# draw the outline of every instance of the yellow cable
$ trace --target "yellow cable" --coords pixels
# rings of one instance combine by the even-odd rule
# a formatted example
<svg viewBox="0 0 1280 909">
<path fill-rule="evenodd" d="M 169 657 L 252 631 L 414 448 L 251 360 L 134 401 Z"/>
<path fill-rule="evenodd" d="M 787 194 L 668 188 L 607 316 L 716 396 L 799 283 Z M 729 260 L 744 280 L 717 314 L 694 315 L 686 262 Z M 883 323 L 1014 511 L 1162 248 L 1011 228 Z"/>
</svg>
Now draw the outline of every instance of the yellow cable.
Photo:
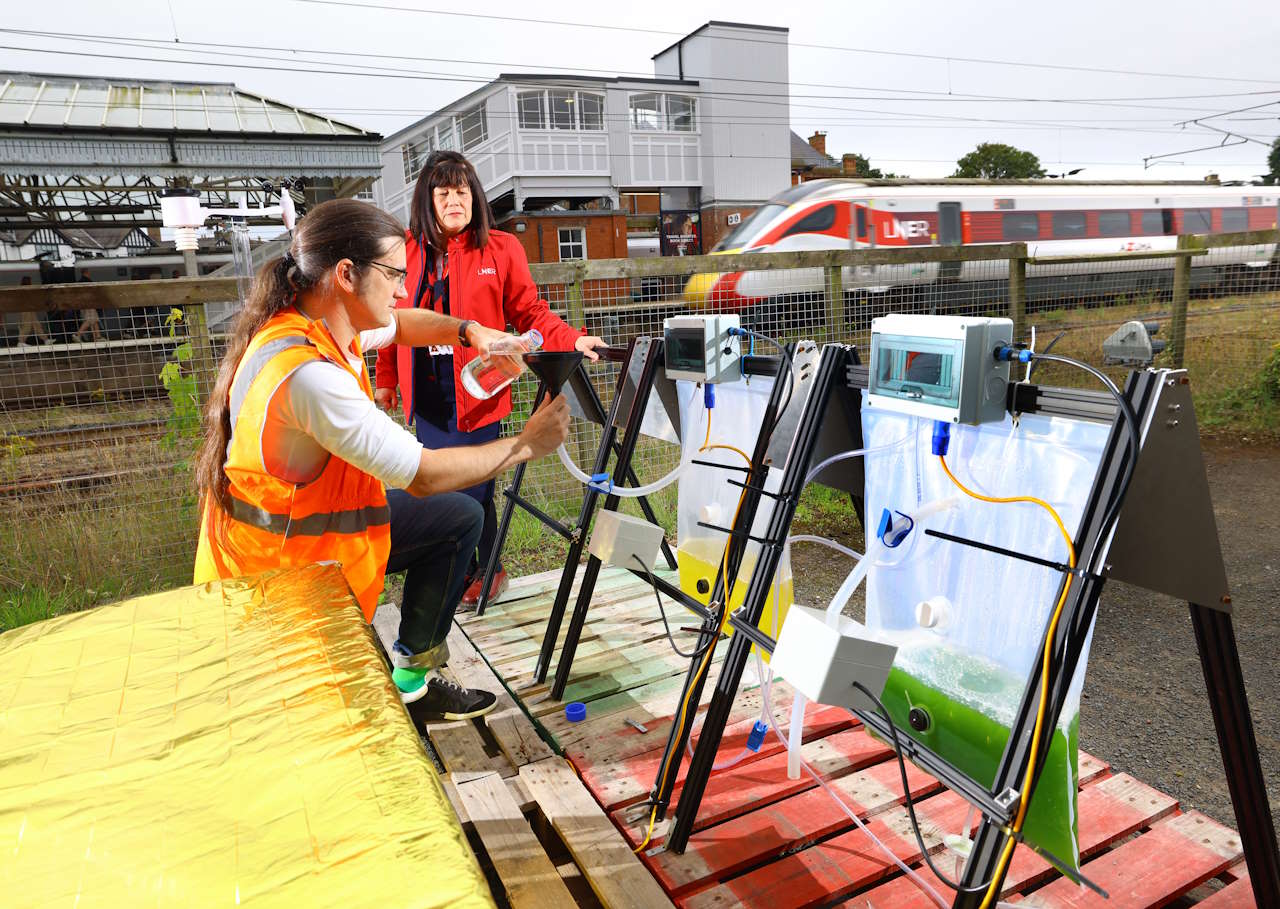
<svg viewBox="0 0 1280 909">
<path fill-rule="evenodd" d="M 1040 698 L 1026 773 L 1024 778 L 1018 813 L 1011 828 L 1014 833 L 1020 832 L 1029 806 L 1030 791 L 1047 704 L 1051 650 L 1051 646 L 1074 576 L 1068 574 L 1048 627 L 1043 645 L 1044 653 L 1042 663 Z M 1044 500 L 1028 496 L 1004 497 L 990 497 L 971 491 L 956 478 L 947 465 L 945 455 L 940 455 L 939 459 L 945 473 L 962 492 L 975 499 L 992 503 L 1034 503 L 1049 512 L 1067 544 L 1070 568 L 1076 567 L 1076 556 L 1073 542 L 1056 510 Z M 996 895 L 997 883 L 1005 872 L 1014 850 L 1015 839 L 1009 836 L 990 884 L 979 909 L 989 909 Z"/>
<path fill-rule="evenodd" d="M 714 650 L 714 645 L 709 645 L 706 649 L 693 681 L 689 687 L 682 702 L 676 726 L 682 728 L 688 707 L 690 696 L 707 669 Z M 750 466 L 751 458 L 735 446 L 710 444 L 711 412 L 708 408 L 707 415 L 707 430 L 703 445 L 698 451 L 721 449 L 737 452 Z M 646 834 L 642 842 L 632 851 L 637 854 L 642 851 L 651 839 L 656 821 L 657 804 L 652 809 Z M 722 551 L 719 573 L 725 575 L 728 550 L 733 537 L 730 537 Z M 669 756 L 662 769 L 658 790 L 663 790 L 672 761 Z M 728 622 L 729 612 L 727 606 L 721 610 L 721 618 L 716 637 L 722 634 Z M 731 525 L 735 524 L 744 499 L 746 490 L 740 494 Z M 726 591 L 725 602 L 730 602 L 732 597 L 732 589 Z M 726 576 L 726 588 L 730 587 Z"/>
</svg>

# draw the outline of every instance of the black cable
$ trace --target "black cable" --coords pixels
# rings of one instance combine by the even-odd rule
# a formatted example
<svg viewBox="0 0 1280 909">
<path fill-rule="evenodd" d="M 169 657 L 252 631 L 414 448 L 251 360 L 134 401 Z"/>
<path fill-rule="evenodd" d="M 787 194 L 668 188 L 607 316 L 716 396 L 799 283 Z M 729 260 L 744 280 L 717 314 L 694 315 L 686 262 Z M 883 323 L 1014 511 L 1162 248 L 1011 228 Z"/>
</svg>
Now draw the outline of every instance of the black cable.
<svg viewBox="0 0 1280 909">
<path fill-rule="evenodd" d="M 1064 330 L 1059 332 L 1045 347 L 1040 354 L 1042 356 L 1048 355 L 1054 346 L 1068 333 Z M 1029 367 L 1027 375 L 1028 381 L 1034 375 L 1036 364 L 1033 360 Z"/>
<path fill-rule="evenodd" d="M 1139 433 L 1136 415 L 1131 404 L 1109 377 L 1094 367 L 1069 357 L 1045 354 L 1033 354 L 1033 360 L 1043 360 L 1073 366 L 1088 372 L 1100 381 L 1112 395 L 1123 417 L 1128 436 L 1130 454 L 1122 481 L 1108 506 L 1099 530 L 1098 541 L 1104 540 L 1118 518 L 1119 510 L 1129 487 L 1139 454 Z M 1096 562 L 1102 550 L 1098 545 L 1090 554 L 1089 572 L 1097 573 Z"/>
<path fill-rule="evenodd" d="M 929 868 L 936 877 L 949 888 L 960 893 L 970 894 L 984 892 L 991 884 L 990 880 L 980 885 L 966 886 L 953 881 L 942 873 L 934 863 L 923 840 L 910 791 L 910 787 L 897 728 L 882 701 L 861 683 L 854 681 L 853 686 L 875 703 L 878 712 L 887 724 L 891 734 L 892 743 L 898 762 L 903 785 L 904 799 L 918 846 Z"/>
<path fill-rule="evenodd" d="M 672 648 L 680 657 L 691 660 L 702 656 L 710 646 L 714 646 L 719 636 L 718 634 L 712 635 L 706 644 L 690 653 L 681 650 L 674 640 L 665 612 L 656 583 L 650 570 L 638 556 L 633 554 L 631 558 L 639 564 L 651 583 L 658 605 L 667 638 Z"/>
<path fill-rule="evenodd" d="M 758 338 L 772 345 L 778 350 L 781 363 L 786 366 L 787 370 L 788 383 L 785 400 L 775 416 L 774 422 L 769 431 L 769 436 L 775 431 L 791 401 L 795 383 L 794 374 L 790 360 L 781 344 L 773 338 L 748 328 L 740 328 L 739 331 L 753 338 Z"/>
</svg>

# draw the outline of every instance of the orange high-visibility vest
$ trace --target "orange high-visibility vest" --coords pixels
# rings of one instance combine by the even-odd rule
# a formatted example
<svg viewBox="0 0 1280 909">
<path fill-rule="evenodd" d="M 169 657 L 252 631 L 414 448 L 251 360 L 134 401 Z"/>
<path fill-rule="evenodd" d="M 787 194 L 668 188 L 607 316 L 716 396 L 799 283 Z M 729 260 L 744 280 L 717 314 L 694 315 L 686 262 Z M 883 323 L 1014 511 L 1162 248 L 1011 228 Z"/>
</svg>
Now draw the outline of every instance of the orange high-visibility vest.
<svg viewBox="0 0 1280 909">
<path fill-rule="evenodd" d="M 310 320 L 291 307 L 271 318 L 251 340 L 237 368 L 229 394 L 232 433 L 223 470 L 229 479 L 232 504 L 229 515 L 205 501 L 194 572 L 195 583 L 254 574 L 276 567 L 292 567 L 327 561 L 338 562 L 368 621 L 372 619 L 383 585 L 390 548 L 390 515 L 383 482 L 331 454 L 317 475 L 297 483 L 271 474 L 263 460 L 264 434 L 274 394 L 297 368 L 316 359 L 327 359 L 356 376 L 366 394 L 373 398 L 366 368 L 353 369 L 322 322 Z M 362 354 L 357 338 L 355 354 Z"/>
</svg>

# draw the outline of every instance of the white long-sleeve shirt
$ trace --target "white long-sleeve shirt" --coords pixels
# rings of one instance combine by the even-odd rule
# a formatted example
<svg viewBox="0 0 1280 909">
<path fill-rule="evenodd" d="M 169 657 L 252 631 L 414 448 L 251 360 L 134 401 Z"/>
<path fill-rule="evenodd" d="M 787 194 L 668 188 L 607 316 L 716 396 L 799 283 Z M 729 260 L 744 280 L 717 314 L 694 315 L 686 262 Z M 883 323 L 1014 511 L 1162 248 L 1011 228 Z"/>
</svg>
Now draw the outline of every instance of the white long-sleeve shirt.
<svg viewBox="0 0 1280 909">
<path fill-rule="evenodd" d="M 269 408 L 263 435 L 263 458 L 268 472 L 289 482 L 302 483 L 316 478 L 329 455 L 336 456 L 394 488 L 408 487 L 418 472 L 423 445 L 410 433 L 379 409 L 361 387 L 356 377 L 335 363 L 317 359 L 298 368 L 275 393 L 276 407 Z M 359 333 L 362 350 L 376 350 L 394 343 L 397 327 L 394 315 L 389 326 Z M 357 370 L 367 368 L 353 353 L 345 351 L 351 366 Z"/>
</svg>

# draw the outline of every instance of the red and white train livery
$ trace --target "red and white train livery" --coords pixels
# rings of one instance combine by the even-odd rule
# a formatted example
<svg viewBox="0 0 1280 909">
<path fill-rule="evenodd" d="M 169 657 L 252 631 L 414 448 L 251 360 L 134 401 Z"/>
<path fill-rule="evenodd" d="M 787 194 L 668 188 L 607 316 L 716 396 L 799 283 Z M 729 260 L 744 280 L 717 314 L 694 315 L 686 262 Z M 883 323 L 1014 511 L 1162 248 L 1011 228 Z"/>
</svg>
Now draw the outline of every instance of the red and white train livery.
<svg viewBox="0 0 1280 909">
<path fill-rule="evenodd" d="M 803 183 L 785 190 L 755 211 L 719 243 L 712 254 L 933 246 L 961 246 L 1024 242 L 1031 257 L 1175 249 L 1178 235 L 1229 233 L 1277 228 L 1279 193 L 1277 187 L 1158 183 L 1084 183 L 1049 181 L 865 181 L 830 179 Z M 821 268 L 693 275 L 685 287 L 686 300 L 724 310 L 744 309 L 767 300 L 822 292 L 824 281 Z M 843 277 L 845 289 L 872 293 L 935 283 L 1007 281 L 1007 263 L 1002 260 L 845 267 Z M 1067 276 L 1078 283 L 1080 274 L 1105 273 L 1108 292 L 1164 286 L 1170 281 L 1172 258 L 1125 262 L 1028 265 L 1028 297 L 1041 300 L 1065 289 Z M 1276 244 L 1266 243 L 1215 251 L 1213 256 L 1193 257 L 1195 285 L 1216 282 L 1224 268 L 1266 269 L 1276 258 Z"/>
</svg>

